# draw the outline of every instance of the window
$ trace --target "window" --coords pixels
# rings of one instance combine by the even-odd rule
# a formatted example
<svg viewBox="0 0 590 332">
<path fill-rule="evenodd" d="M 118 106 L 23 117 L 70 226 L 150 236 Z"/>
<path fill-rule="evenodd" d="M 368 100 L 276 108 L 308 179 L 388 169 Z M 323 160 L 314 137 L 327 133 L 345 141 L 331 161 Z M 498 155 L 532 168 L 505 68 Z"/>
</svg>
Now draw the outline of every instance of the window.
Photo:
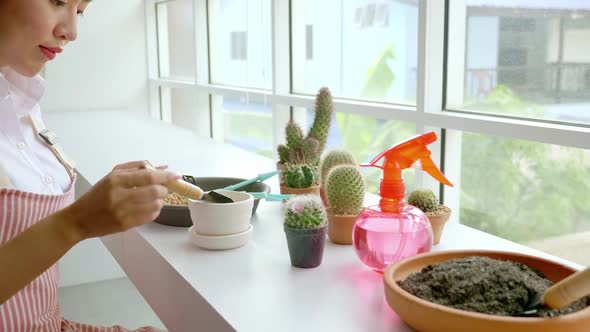
<svg viewBox="0 0 590 332">
<path fill-rule="evenodd" d="M 272 109 L 271 105 L 264 100 L 249 99 L 248 95 L 237 97 L 227 97 L 212 95 L 213 105 L 213 111 L 221 114 L 221 119 L 222 125 L 218 124 L 219 129 L 222 130 L 221 136 L 223 137 L 222 141 L 235 145 L 246 150 L 270 157 L 274 157 L 273 136 Z"/>
<path fill-rule="evenodd" d="M 270 16 L 271 4 L 270 0 L 208 0 L 209 35 L 210 71 L 210 82 L 215 84 L 262 89 L 271 89 L 272 72 L 271 67 L 271 31 Z"/>
<path fill-rule="evenodd" d="M 590 71 L 590 21 L 590 12 L 585 4 L 581 2 L 539 1 L 535 2 L 524 2 L 467 0 L 458 11 L 463 11 L 466 19 L 466 52 L 464 64 L 457 62 L 450 70 L 464 72 L 464 97 L 453 98 L 449 108 L 563 122 L 590 123 L 590 112 L 584 111 L 590 103 L 590 86 L 587 78 Z M 511 106 L 491 109 L 487 102 L 500 94 L 510 94 L 514 99 L 529 106 L 517 109 Z M 459 38 L 449 39 L 451 48 L 463 49 L 463 40 Z"/>
<path fill-rule="evenodd" d="M 590 236 L 590 193 L 590 151 L 553 145 L 466 132 L 462 134 L 460 219 L 461 223 L 510 240 L 534 247 L 540 250 L 557 253 L 572 261 L 583 263 L 586 251 L 580 252 L 579 248 L 587 246 Z"/>
<path fill-rule="evenodd" d="M 418 8 L 413 1 L 372 1 L 358 6 L 358 2 L 333 0 L 319 1 L 303 0 L 299 2 L 292 2 L 292 31 L 291 38 L 293 58 L 293 93 L 314 94 L 321 86 L 330 86 L 334 95 L 345 98 L 371 100 L 405 104 L 415 104 L 416 86 Z M 314 43 L 313 62 L 309 62 L 309 49 L 308 28 L 311 24 L 314 28 L 313 33 Z"/>
<path fill-rule="evenodd" d="M 284 141 L 284 125 L 292 118 L 308 130 L 312 119 L 313 97 L 324 85 L 332 91 L 336 111 L 326 150 L 343 147 L 351 151 L 359 162 L 365 162 L 392 145 L 415 134 L 433 130 L 440 136 L 437 144 L 431 144 L 432 158 L 456 187 L 442 187 L 423 172 L 410 169 L 404 172 L 408 191 L 421 186 L 437 190 L 453 211 L 452 222 L 458 222 L 547 252 L 589 266 L 587 251 L 590 232 L 590 182 L 590 42 L 590 4 L 585 1 L 521 0 L 336 0 L 312 1 L 262 0 L 146 0 L 148 9 L 157 9 L 148 17 L 148 26 L 158 27 L 148 31 L 149 54 L 159 54 L 158 62 L 150 61 L 150 108 L 155 116 L 250 151 L 276 158 L 276 146 Z M 363 168 L 369 191 L 377 194 L 381 170 Z"/>
<path fill-rule="evenodd" d="M 175 1 L 158 3 L 156 7 L 157 22 L 159 69 L 159 76 L 185 80 L 193 81 L 195 69 L 194 60 L 195 41 L 194 32 L 194 27 L 192 13 L 192 0 L 177 0 Z"/>
<path fill-rule="evenodd" d="M 180 89 L 160 87 L 159 91 L 160 99 L 160 113 L 162 119 L 175 125 L 189 129 L 195 129 L 196 122 L 193 119 L 197 108 L 194 94 L 192 94 L 190 89 Z"/>
<path fill-rule="evenodd" d="M 306 60 L 313 60 L 313 25 L 308 24 L 310 25 L 306 25 Z"/>
<path fill-rule="evenodd" d="M 241 31 L 239 32 L 231 32 L 231 60 L 247 60 L 247 31 Z"/>
</svg>

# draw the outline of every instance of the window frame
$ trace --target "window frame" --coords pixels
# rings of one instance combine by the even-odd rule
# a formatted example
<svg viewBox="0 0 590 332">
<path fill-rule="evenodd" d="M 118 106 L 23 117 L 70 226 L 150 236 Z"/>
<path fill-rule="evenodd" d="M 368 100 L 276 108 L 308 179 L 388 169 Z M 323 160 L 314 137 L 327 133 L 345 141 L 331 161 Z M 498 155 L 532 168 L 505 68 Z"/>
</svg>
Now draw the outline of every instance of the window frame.
<svg viewBox="0 0 590 332">
<path fill-rule="evenodd" d="M 446 106 L 463 100 L 463 84 L 450 84 L 454 82 L 463 82 L 464 72 L 463 66 L 465 58 L 465 42 L 462 47 L 449 48 L 449 30 L 454 32 L 453 38 L 465 38 L 465 0 L 429 1 L 419 0 L 418 5 L 418 56 L 416 106 L 412 106 L 341 98 L 334 98 L 334 107 L 339 112 L 364 115 L 389 120 L 396 120 L 415 123 L 417 134 L 434 129 L 439 135 L 439 143 L 431 146 L 435 161 L 449 178 L 455 179 L 455 188 L 443 187 L 427 176 L 418 176 L 418 185 L 437 190 L 445 204 L 455 211 L 451 222 L 459 222 L 459 207 L 461 131 L 590 150 L 590 125 L 565 123 L 538 119 L 530 119 L 472 112 L 468 110 L 451 109 Z M 198 113 L 191 117 L 200 123 L 193 129 L 199 134 L 223 141 L 223 125 L 220 112 L 213 108 L 213 98 L 224 97 L 254 98 L 267 100 L 272 106 L 274 147 L 284 142 L 283 126 L 291 119 L 304 123 L 300 109 L 314 107 L 314 96 L 292 92 L 291 21 L 290 17 L 292 2 L 288 0 L 271 0 L 272 68 L 272 89 L 266 90 L 211 84 L 209 59 L 208 0 L 193 0 L 195 47 L 195 82 L 189 82 L 158 77 L 158 52 L 156 4 L 173 0 L 145 0 L 150 115 L 165 121 L 170 121 L 170 110 L 161 111 L 161 100 L 167 98 L 159 93 L 161 87 L 168 88 L 191 89 L 196 96 Z"/>
</svg>

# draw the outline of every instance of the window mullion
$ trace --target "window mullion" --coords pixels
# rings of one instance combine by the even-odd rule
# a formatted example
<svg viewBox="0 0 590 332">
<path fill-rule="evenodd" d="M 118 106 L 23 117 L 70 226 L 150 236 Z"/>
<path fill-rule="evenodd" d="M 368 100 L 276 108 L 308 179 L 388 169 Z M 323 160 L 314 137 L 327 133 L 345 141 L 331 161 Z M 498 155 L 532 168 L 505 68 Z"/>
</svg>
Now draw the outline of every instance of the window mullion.
<svg viewBox="0 0 590 332">
<path fill-rule="evenodd" d="M 146 27 L 147 58 L 148 64 L 148 77 L 150 80 L 154 80 L 158 78 L 158 38 L 156 12 L 156 0 L 147 0 L 145 3 Z M 149 112 L 150 116 L 154 118 L 161 119 L 160 112 L 160 100 L 159 87 L 154 84 L 148 84 Z"/>
<path fill-rule="evenodd" d="M 427 127 L 426 118 L 426 113 L 436 113 L 441 112 L 443 105 L 444 86 L 443 82 L 444 58 L 445 5 L 444 1 L 429 1 L 421 0 L 418 6 L 418 44 L 417 89 L 416 110 L 418 114 L 416 121 L 416 132 L 421 133 L 432 130 L 438 131 L 439 137 L 439 144 L 434 144 L 428 147 L 432 152 L 431 158 L 439 165 L 442 163 L 440 136 L 441 132 L 438 126 Z M 439 192 L 439 182 L 421 172 L 416 172 L 416 183 L 418 187 L 431 188 L 434 192 Z"/>
<path fill-rule="evenodd" d="M 272 18 L 271 22 L 272 40 L 272 74 L 273 72 L 272 93 L 273 97 L 282 94 L 289 94 L 291 91 L 291 51 L 290 47 L 291 41 L 290 28 L 291 16 L 289 0 L 271 0 L 271 12 Z M 273 126 L 273 145 L 276 146 L 285 142 L 284 132 L 284 128 L 290 117 L 290 106 L 273 102 L 272 110 Z"/>
<path fill-rule="evenodd" d="M 219 127 L 220 118 L 214 113 L 209 92 L 202 89 L 198 89 L 199 85 L 209 84 L 210 78 L 210 73 L 209 26 L 210 22 L 209 17 L 207 0 L 193 0 L 195 47 L 195 87 L 193 88 L 195 92 L 196 115 L 195 120 L 199 124 L 195 124 L 196 132 L 219 140 L 223 139 L 221 130 L 214 130 Z"/>
</svg>

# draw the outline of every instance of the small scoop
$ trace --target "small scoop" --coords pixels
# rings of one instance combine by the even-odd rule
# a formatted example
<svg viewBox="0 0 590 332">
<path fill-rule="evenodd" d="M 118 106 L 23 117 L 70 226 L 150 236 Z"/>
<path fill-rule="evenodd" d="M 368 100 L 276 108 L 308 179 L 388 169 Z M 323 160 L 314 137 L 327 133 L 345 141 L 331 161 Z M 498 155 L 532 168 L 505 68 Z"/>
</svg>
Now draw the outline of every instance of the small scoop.
<svg viewBox="0 0 590 332">
<path fill-rule="evenodd" d="M 201 200 L 210 202 L 215 203 L 233 203 L 234 201 L 230 198 L 217 192 L 211 191 L 209 193 L 205 193 L 201 188 L 196 185 L 196 182 L 194 177 L 187 175 L 182 175 L 182 179 L 172 182 L 166 185 L 167 189 L 180 195 L 196 200 Z M 143 167 L 152 169 L 154 168 L 149 161 L 146 161 L 146 165 Z"/>
<path fill-rule="evenodd" d="M 531 316 L 536 314 L 538 309 L 542 308 L 545 305 L 553 309 L 559 309 L 570 304 L 575 301 L 580 299 L 590 294 L 590 267 L 577 272 L 564 279 L 545 290 L 544 293 L 538 292 L 531 296 L 523 312 L 515 315 L 516 316 Z"/>
<path fill-rule="evenodd" d="M 194 177 L 187 175 L 182 175 L 182 180 L 179 180 L 168 185 L 168 189 L 186 197 L 193 199 L 206 201 L 214 203 L 234 203 L 233 199 L 214 191 L 211 191 L 207 193 L 195 184 L 196 182 Z"/>
</svg>

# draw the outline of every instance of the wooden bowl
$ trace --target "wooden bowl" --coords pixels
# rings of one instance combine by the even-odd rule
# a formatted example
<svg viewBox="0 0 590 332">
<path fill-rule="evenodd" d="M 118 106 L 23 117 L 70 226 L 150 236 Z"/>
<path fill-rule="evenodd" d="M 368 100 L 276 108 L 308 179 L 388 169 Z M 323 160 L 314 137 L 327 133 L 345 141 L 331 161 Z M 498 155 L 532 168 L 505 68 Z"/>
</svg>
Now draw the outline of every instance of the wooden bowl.
<svg viewBox="0 0 590 332">
<path fill-rule="evenodd" d="M 402 289 L 396 282 L 404 279 L 412 273 L 419 272 L 428 265 L 447 261 L 451 259 L 472 256 L 482 256 L 504 260 L 510 260 L 523 263 L 544 273 L 546 277 L 554 283 L 577 271 L 561 264 L 544 259 L 523 254 L 497 251 L 473 250 L 461 250 L 459 251 L 446 251 L 425 253 L 398 262 L 389 266 L 384 273 L 384 286 L 386 299 L 390 307 L 398 314 L 400 318 L 413 328 L 421 332 L 550 332 L 585 332 L 590 331 L 590 307 L 574 313 L 550 318 L 535 318 L 513 317 L 490 315 L 466 311 L 452 308 L 430 302 L 417 297 Z"/>
</svg>

